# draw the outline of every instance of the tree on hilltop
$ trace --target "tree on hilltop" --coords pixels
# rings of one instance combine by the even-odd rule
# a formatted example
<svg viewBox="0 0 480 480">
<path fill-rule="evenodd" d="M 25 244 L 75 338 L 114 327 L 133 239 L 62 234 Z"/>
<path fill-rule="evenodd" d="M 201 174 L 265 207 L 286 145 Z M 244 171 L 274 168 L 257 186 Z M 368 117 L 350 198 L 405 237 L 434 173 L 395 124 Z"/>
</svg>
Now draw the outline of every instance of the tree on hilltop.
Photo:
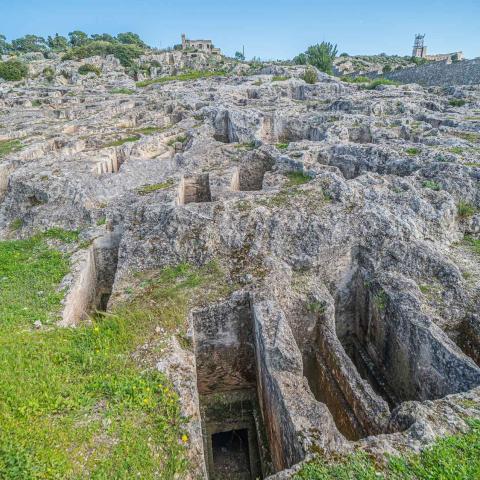
<svg viewBox="0 0 480 480">
<path fill-rule="evenodd" d="M 4 35 L 0 34 L 0 55 L 5 54 L 7 54 L 11 49 L 11 45 L 6 41 L 6 37 Z"/>
<path fill-rule="evenodd" d="M 125 44 L 134 45 L 144 48 L 148 47 L 147 46 L 141 39 L 138 34 L 131 32 L 122 32 L 124 33 L 120 33 L 116 36 L 116 40 L 121 43 Z"/>
<path fill-rule="evenodd" d="M 235 59 L 239 61 L 245 61 L 245 56 L 242 52 L 238 51 L 236 51 L 235 54 Z"/>
<path fill-rule="evenodd" d="M 50 36 L 48 36 L 47 41 L 48 47 L 53 51 L 59 52 L 61 51 L 65 51 L 67 50 L 69 46 L 67 38 L 56 33 L 54 37 Z"/>
<path fill-rule="evenodd" d="M 12 40 L 12 50 L 23 53 L 34 52 L 45 52 L 48 48 L 46 40 L 42 37 L 34 35 L 29 35 L 24 36 L 17 39 Z"/>
<path fill-rule="evenodd" d="M 293 59 L 295 64 L 304 65 L 308 64 L 316 67 L 321 71 L 331 75 L 333 72 L 333 61 L 338 53 L 337 45 L 329 42 L 321 42 L 323 43 L 310 46 L 305 52 L 300 54 Z"/>
<path fill-rule="evenodd" d="M 84 32 L 77 30 L 73 31 L 68 34 L 69 40 L 70 45 L 73 47 L 81 46 L 86 44 L 89 40 L 88 35 Z"/>
</svg>

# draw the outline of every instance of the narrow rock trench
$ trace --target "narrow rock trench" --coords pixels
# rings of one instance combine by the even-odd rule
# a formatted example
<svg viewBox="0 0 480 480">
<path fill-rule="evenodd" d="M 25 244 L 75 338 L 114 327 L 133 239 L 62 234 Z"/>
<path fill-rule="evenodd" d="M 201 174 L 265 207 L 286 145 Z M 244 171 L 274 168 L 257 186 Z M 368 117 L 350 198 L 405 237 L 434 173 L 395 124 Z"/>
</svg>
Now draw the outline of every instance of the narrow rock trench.
<svg viewBox="0 0 480 480">
<path fill-rule="evenodd" d="M 87 252 L 86 257 L 67 297 L 60 324 L 69 326 L 77 324 L 93 313 L 106 311 L 112 291 L 118 264 L 118 253 L 121 236 L 120 231 L 115 231 L 97 239 Z"/>
<path fill-rule="evenodd" d="M 411 400 L 421 401 L 438 399 L 450 394 L 466 391 L 480 384 L 480 370 L 469 357 L 459 350 L 440 329 L 420 313 L 409 308 L 408 300 L 400 287 L 395 289 L 399 296 L 390 295 L 378 284 L 367 280 L 360 267 L 347 284 L 337 290 L 330 314 L 321 304 L 316 314 L 316 325 L 308 338 L 301 326 L 295 334 L 298 345 L 302 353 L 303 373 L 316 400 L 327 406 L 339 431 L 349 440 L 357 440 L 366 436 L 386 433 L 391 412 L 403 402 Z M 296 318 L 295 325 L 302 325 L 302 321 Z M 470 330 L 467 338 L 475 338 Z"/>
<path fill-rule="evenodd" d="M 263 478 L 271 472 L 269 450 L 257 394 L 257 383 L 252 318 L 248 295 L 242 293 L 229 301 L 194 313 L 195 349 L 198 393 L 199 393 L 205 461 L 209 479 L 223 479 L 227 478 L 251 480 Z"/>
</svg>

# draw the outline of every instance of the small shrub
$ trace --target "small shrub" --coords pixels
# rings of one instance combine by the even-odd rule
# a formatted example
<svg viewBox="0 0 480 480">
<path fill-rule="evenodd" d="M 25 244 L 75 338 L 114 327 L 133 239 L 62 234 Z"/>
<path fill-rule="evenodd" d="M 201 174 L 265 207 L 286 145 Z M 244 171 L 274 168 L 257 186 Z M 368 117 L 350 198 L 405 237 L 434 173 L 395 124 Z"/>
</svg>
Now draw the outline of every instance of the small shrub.
<svg viewBox="0 0 480 480">
<path fill-rule="evenodd" d="M 438 182 L 431 180 L 425 180 L 422 184 L 423 187 L 426 188 L 436 191 L 437 191 L 441 190 L 441 186 Z"/>
<path fill-rule="evenodd" d="M 459 217 L 463 218 L 467 218 L 472 216 L 476 213 L 476 209 L 471 203 L 463 201 L 460 201 L 457 207 L 457 212 Z"/>
<path fill-rule="evenodd" d="M 0 62 L 0 78 L 9 81 L 18 81 L 24 79 L 28 74 L 28 68 L 26 64 L 17 60 L 9 60 L 5 62 Z"/>
<path fill-rule="evenodd" d="M 37 107 L 41 106 L 42 103 L 41 102 L 39 99 L 34 99 L 31 103 L 33 107 Z"/>
<path fill-rule="evenodd" d="M 450 148 L 450 152 L 456 154 L 461 154 L 463 153 L 463 149 L 464 148 L 456 146 L 458 147 L 452 147 Z"/>
<path fill-rule="evenodd" d="M 302 77 L 305 82 L 309 84 L 314 84 L 318 81 L 318 77 L 316 72 L 314 68 L 310 67 L 308 67 L 305 71 L 304 75 Z"/>
<path fill-rule="evenodd" d="M 382 71 L 384 74 L 389 73 L 392 71 L 392 67 L 388 64 L 383 67 Z"/>
<path fill-rule="evenodd" d="M 15 218 L 10 224 L 10 229 L 15 231 L 20 229 L 23 225 L 23 220 L 19 218 Z"/>
<path fill-rule="evenodd" d="M 320 315 L 325 313 L 326 308 L 326 304 L 322 302 L 317 301 L 313 301 L 307 305 L 307 310 L 311 313 L 318 314 Z"/>
<path fill-rule="evenodd" d="M 43 70 L 43 74 L 45 77 L 49 82 L 53 81 L 53 80 L 55 76 L 55 72 L 53 68 L 51 67 L 47 67 Z"/>
<path fill-rule="evenodd" d="M 94 73 L 98 76 L 100 76 L 101 72 L 100 68 L 92 64 L 85 64 L 81 66 L 80 66 L 78 70 L 78 74 L 85 75 L 89 73 Z"/>
<path fill-rule="evenodd" d="M 386 309 L 388 300 L 387 293 L 382 290 L 374 295 L 373 299 L 375 306 L 379 309 L 377 310 L 383 311 Z"/>
<path fill-rule="evenodd" d="M 409 147 L 411 148 L 407 148 L 405 151 L 407 155 L 414 156 L 418 155 L 421 153 L 421 149 L 419 148 L 413 147 Z"/>
<path fill-rule="evenodd" d="M 287 142 L 285 143 L 278 143 L 276 144 L 276 148 L 280 150 L 284 150 L 288 149 L 289 143 Z"/>
<path fill-rule="evenodd" d="M 449 106 L 459 107 L 464 106 L 466 103 L 466 101 L 462 99 L 453 99 L 449 100 Z"/>
<path fill-rule="evenodd" d="M 289 79 L 289 77 L 285 76 L 273 76 L 272 81 L 274 82 L 281 81 L 285 81 Z"/>
</svg>

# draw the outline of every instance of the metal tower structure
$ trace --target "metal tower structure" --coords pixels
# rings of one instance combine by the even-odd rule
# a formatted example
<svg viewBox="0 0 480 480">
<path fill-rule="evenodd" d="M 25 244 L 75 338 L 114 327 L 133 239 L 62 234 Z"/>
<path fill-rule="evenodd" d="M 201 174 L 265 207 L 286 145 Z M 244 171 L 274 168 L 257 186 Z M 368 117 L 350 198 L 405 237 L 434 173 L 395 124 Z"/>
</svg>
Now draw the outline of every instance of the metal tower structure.
<svg viewBox="0 0 480 480">
<path fill-rule="evenodd" d="M 416 34 L 415 36 L 415 40 L 413 48 L 412 56 L 415 57 L 420 57 L 422 58 L 426 56 L 426 51 L 427 47 L 424 44 L 424 42 L 425 34 Z"/>
</svg>

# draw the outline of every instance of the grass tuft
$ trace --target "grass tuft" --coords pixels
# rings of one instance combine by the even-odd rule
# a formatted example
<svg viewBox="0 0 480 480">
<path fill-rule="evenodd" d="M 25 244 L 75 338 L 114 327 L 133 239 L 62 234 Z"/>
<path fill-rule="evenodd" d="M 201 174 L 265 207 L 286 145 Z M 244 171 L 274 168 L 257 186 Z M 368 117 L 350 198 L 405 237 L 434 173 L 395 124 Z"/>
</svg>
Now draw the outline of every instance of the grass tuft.
<svg viewBox="0 0 480 480">
<path fill-rule="evenodd" d="M 425 188 L 431 189 L 432 190 L 437 191 L 441 190 L 441 186 L 438 182 L 431 180 L 426 180 L 422 182 L 422 186 Z"/>
<path fill-rule="evenodd" d="M 301 185 L 306 183 L 310 181 L 312 178 L 308 175 L 303 172 L 287 172 L 286 175 L 288 179 L 286 183 L 286 187 L 291 187 Z"/>
<path fill-rule="evenodd" d="M 137 189 L 137 193 L 140 195 L 146 195 L 153 192 L 166 189 L 172 186 L 175 183 L 171 180 L 166 180 L 168 181 L 162 182 L 157 184 L 145 185 Z"/>
<path fill-rule="evenodd" d="M 116 87 L 118 88 L 114 88 L 109 92 L 112 94 L 123 94 L 130 95 L 135 93 L 135 90 L 123 87 Z"/>
<path fill-rule="evenodd" d="M 461 200 L 458 204 L 457 209 L 458 216 L 462 218 L 467 218 L 472 216 L 476 213 L 476 209 L 475 206 L 468 202 L 462 201 Z"/>
<path fill-rule="evenodd" d="M 22 149 L 23 147 L 22 143 L 19 140 L 16 139 L 12 140 L 0 140 L 0 158 L 4 157 L 5 156 L 18 151 Z"/>
<path fill-rule="evenodd" d="M 421 154 L 422 150 L 419 148 L 414 147 L 410 147 L 405 150 L 405 153 L 410 156 L 415 156 Z"/>
</svg>

